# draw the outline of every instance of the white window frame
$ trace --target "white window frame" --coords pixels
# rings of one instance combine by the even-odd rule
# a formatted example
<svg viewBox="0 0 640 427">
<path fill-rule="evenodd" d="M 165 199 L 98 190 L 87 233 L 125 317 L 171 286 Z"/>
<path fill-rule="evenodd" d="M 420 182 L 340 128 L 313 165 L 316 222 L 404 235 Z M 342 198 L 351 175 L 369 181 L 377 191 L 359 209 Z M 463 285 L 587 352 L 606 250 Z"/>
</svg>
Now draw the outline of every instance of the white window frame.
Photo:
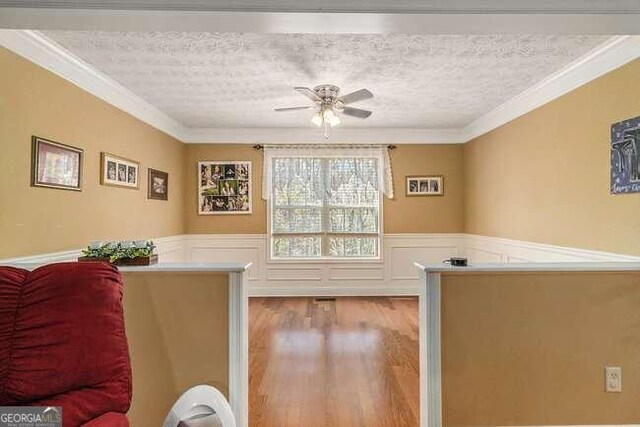
<svg viewBox="0 0 640 427">
<path fill-rule="evenodd" d="M 384 220 L 383 215 L 384 196 L 381 182 L 378 187 L 378 233 L 333 233 L 324 231 L 315 233 L 273 233 L 273 222 L 272 224 L 275 199 L 274 194 L 269 195 L 267 211 L 268 231 L 268 257 L 270 262 L 279 263 L 311 263 L 316 262 L 320 263 L 329 261 L 333 262 L 342 263 L 362 262 L 371 261 L 382 261 L 383 229 Z M 295 236 L 299 237 L 310 236 L 321 236 L 321 256 L 315 257 L 274 257 L 274 238 L 279 236 Z M 334 236 L 347 237 L 375 237 L 376 255 L 368 257 L 338 257 L 329 255 L 329 238 Z M 331 207 L 323 202 L 322 208 L 323 230 L 329 229 L 327 222 L 329 217 L 328 212 Z M 270 165 L 264 165 L 263 167 L 273 168 L 275 160 L 279 157 L 273 157 Z M 332 159 L 328 157 L 317 156 L 312 158 L 320 158 L 327 163 Z M 372 157 L 376 159 L 378 164 L 378 168 L 384 167 L 378 158 Z M 329 170 L 323 163 L 323 172 Z M 282 156 L 281 158 L 290 158 L 294 156 Z M 365 156 L 357 156 L 357 158 L 369 158 Z"/>
</svg>

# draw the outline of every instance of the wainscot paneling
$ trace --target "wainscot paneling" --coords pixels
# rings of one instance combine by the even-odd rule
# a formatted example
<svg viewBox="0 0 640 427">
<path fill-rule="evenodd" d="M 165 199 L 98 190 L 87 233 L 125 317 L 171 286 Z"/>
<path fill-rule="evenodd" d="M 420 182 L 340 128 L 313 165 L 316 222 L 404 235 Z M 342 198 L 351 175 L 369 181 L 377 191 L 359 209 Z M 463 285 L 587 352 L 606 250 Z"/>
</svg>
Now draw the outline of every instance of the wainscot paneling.
<svg viewBox="0 0 640 427">
<path fill-rule="evenodd" d="M 184 243 L 185 241 L 184 236 L 180 235 L 174 236 L 152 239 L 156 245 L 156 251 L 159 257 L 159 262 L 164 263 L 177 263 L 184 262 L 186 258 L 186 248 Z"/>
<path fill-rule="evenodd" d="M 471 263 L 575 262 L 640 261 L 638 257 L 484 236 L 457 234 L 386 234 L 383 239 L 381 260 L 346 260 L 342 261 L 316 260 L 277 261 L 268 259 L 268 236 L 260 234 L 195 234 L 166 237 L 155 239 L 160 262 L 166 263 L 189 262 L 197 263 L 216 262 L 233 262 L 252 263 L 248 273 L 249 293 L 254 296 L 317 296 L 376 295 L 416 295 L 420 284 L 419 273 L 413 262 L 438 263 L 452 256 L 467 256 Z M 0 260 L 3 265 L 20 263 L 40 264 L 73 260 L 80 254 L 80 250 L 74 250 L 27 257 Z"/>
<path fill-rule="evenodd" d="M 183 262 L 186 260 L 185 243 L 185 235 L 178 235 L 151 239 L 156 245 L 156 252 L 161 263 L 172 263 Z M 0 260 L 0 265 L 21 264 L 43 264 L 63 262 L 76 261 L 82 254 L 82 249 L 73 249 L 73 250 L 19 257 Z"/>
<path fill-rule="evenodd" d="M 419 279 L 419 272 L 414 263 L 423 261 L 429 263 L 439 263 L 448 258 L 460 255 L 465 246 L 465 234 L 394 234 L 385 236 L 384 255 L 388 272 L 387 278 L 397 284 L 402 284 L 406 286 L 415 286 Z"/>
<path fill-rule="evenodd" d="M 463 253 L 474 263 L 504 263 L 541 262 L 612 262 L 639 261 L 640 257 L 575 248 L 563 247 L 502 238 L 466 234 L 466 246 Z"/>
<path fill-rule="evenodd" d="M 248 279 L 252 286 L 257 282 L 263 280 L 265 275 L 266 245 L 267 240 L 265 235 L 242 234 L 232 235 L 210 234 L 196 235 L 183 235 L 186 257 L 184 261 L 197 263 L 210 262 L 216 262 L 220 263 L 231 262 L 251 263 L 248 273 Z"/>
<path fill-rule="evenodd" d="M 396 234 L 384 236 L 381 260 L 295 260 L 291 261 L 269 260 L 268 253 L 268 237 L 264 235 L 191 235 L 183 236 L 186 256 L 185 262 L 252 262 L 249 272 L 250 294 L 258 296 L 294 295 L 298 296 L 323 295 L 416 295 L 419 282 L 419 273 L 413 263 L 419 260 L 426 260 L 430 262 L 440 262 L 445 258 L 459 254 L 464 240 L 464 235 L 452 234 Z"/>
</svg>

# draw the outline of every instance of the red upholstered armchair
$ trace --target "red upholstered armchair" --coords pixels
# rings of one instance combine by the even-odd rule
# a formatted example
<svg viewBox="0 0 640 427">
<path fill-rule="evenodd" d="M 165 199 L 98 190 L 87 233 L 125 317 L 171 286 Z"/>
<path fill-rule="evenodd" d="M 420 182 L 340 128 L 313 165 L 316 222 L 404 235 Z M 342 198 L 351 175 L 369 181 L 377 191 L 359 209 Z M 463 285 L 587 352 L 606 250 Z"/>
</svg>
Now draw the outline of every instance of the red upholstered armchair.
<svg viewBox="0 0 640 427">
<path fill-rule="evenodd" d="M 30 272 L 12 267 L 0 267 L 0 406 L 63 406 L 63 427 L 92 426 L 125 427 L 129 425 L 126 415 L 130 405 L 132 389 L 130 363 L 124 325 L 122 302 L 123 289 L 121 276 L 116 268 L 105 263 L 53 263 Z"/>
</svg>

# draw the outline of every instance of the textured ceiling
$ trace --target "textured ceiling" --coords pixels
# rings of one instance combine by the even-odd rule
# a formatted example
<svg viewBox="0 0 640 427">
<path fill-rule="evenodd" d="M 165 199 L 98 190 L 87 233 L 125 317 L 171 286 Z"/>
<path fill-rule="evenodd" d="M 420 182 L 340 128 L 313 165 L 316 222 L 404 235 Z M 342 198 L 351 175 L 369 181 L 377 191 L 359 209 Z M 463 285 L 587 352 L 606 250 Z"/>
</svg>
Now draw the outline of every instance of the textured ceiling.
<svg viewBox="0 0 640 427">
<path fill-rule="evenodd" d="M 609 38 L 592 36 L 469 36 L 265 34 L 205 33 L 142 33 L 48 31 L 44 34 L 186 126 L 207 128 L 284 127 L 309 127 L 310 110 L 276 114 L 273 108 L 308 104 L 307 99 L 293 91 L 292 86 L 314 86 L 321 83 L 337 84 L 345 93 L 365 87 L 374 93 L 375 98 L 352 105 L 374 111 L 370 119 L 343 118 L 344 127 L 458 128 L 465 125 L 580 57 Z"/>
</svg>

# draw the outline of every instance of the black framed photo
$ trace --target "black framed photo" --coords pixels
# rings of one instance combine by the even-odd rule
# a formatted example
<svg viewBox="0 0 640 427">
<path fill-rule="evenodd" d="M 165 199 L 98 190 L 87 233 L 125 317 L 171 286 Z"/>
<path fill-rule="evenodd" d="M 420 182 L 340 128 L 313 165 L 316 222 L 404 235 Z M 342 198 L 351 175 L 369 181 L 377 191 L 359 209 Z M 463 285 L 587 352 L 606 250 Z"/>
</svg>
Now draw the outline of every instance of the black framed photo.
<svg viewBox="0 0 640 427">
<path fill-rule="evenodd" d="M 168 201 L 168 173 L 154 169 L 148 167 L 148 199 L 161 200 Z"/>
<path fill-rule="evenodd" d="M 406 176 L 406 196 L 444 196 L 443 177 L 439 175 L 435 176 Z"/>
<path fill-rule="evenodd" d="M 140 165 L 138 162 L 118 156 L 103 152 L 101 154 L 101 179 L 100 181 L 102 185 L 114 186 L 135 189 L 139 189 L 139 175 Z"/>
<path fill-rule="evenodd" d="M 31 185 L 37 187 L 42 187 L 80 191 L 82 190 L 82 172 L 84 151 L 82 149 L 42 138 L 33 135 L 32 140 L 32 158 Z"/>
<path fill-rule="evenodd" d="M 203 215 L 228 214 L 252 214 L 252 199 L 251 195 L 252 181 L 251 161 L 203 161 L 198 163 L 198 214 Z"/>
</svg>

